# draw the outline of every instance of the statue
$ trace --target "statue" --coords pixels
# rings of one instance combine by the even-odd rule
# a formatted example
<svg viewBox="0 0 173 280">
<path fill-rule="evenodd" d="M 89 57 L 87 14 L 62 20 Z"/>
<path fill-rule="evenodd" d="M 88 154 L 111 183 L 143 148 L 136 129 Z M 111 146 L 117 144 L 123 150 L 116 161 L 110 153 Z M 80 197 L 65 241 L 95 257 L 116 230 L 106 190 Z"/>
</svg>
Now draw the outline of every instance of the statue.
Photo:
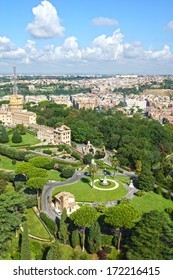
<svg viewBox="0 0 173 280">
<path fill-rule="evenodd" d="M 133 181 L 134 180 L 131 180 L 129 186 L 129 188 L 134 188 Z"/>
</svg>

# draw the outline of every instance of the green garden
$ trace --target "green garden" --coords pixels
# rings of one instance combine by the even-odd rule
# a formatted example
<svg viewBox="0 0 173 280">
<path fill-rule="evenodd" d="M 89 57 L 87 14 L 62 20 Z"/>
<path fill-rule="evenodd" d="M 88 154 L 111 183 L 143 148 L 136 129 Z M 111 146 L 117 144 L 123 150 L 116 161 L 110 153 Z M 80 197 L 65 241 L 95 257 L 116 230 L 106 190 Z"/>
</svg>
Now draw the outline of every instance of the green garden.
<svg viewBox="0 0 173 280">
<path fill-rule="evenodd" d="M 62 191 L 66 191 L 71 193 L 74 195 L 77 202 L 89 202 L 87 203 L 94 202 L 104 202 L 116 200 L 120 199 L 126 195 L 127 191 L 123 184 L 120 180 L 120 177 L 115 177 L 115 180 L 119 183 L 119 187 L 116 189 L 108 191 L 100 190 L 95 189 L 91 187 L 91 184 L 90 179 L 86 178 L 82 179 L 76 183 L 72 185 L 62 186 L 64 187 L 59 187 L 54 189 L 52 195 L 53 197 L 58 193 Z M 127 177 L 122 177 L 122 181 L 128 181 Z"/>
</svg>

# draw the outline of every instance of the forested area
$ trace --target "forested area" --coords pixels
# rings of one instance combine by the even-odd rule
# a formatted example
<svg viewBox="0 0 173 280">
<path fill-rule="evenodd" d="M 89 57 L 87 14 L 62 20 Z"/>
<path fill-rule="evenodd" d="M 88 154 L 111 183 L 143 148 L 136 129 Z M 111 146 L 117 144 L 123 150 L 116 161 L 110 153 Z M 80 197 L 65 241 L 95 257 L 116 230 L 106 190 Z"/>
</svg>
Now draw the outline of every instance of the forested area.
<svg viewBox="0 0 173 280">
<path fill-rule="evenodd" d="M 67 108 L 63 105 L 58 105 L 47 101 L 43 101 L 37 106 L 30 107 L 30 105 L 26 103 L 26 108 L 37 113 L 37 122 L 40 124 L 55 127 L 65 124 L 71 128 L 72 132 L 72 141 L 79 143 L 87 143 L 88 140 L 95 146 L 102 147 L 103 145 L 108 149 L 117 151 L 117 156 L 121 165 L 128 166 L 133 169 L 135 168 L 138 161 L 142 161 L 142 165 L 146 165 L 150 168 L 154 164 L 160 161 L 163 156 L 172 153 L 173 131 L 172 125 L 168 124 L 163 126 L 157 121 L 144 118 L 137 114 L 131 118 L 127 117 L 123 113 L 111 110 L 99 112 L 95 110 L 77 110 L 73 108 Z"/>
</svg>

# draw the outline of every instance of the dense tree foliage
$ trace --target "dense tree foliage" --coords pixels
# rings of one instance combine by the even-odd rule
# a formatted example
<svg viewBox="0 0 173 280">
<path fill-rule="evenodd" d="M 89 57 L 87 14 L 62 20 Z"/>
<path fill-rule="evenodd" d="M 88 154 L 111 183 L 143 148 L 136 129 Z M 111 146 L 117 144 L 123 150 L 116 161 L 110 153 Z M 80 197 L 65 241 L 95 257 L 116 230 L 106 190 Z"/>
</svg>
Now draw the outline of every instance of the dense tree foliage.
<svg viewBox="0 0 173 280">
<path fill-rule="evenodd" d="M 89 230 L 89 233 L 87 237 L 88 249 L 90 253 L 96 253 L 100 250 L 101 242 L 101 236 L 100 227 L 98 221 L 96 221 L 96 222 L 92 224 Z"/>
<path fill-rule="evenodd" d="M 75 171 L 75 168 L 70 166 L 66 166 L 62 169 L 61 176 L 64 178 L 68 178 L 72 177 Z"/>
<path fill-rule="evenodd" d="M 50 158 L 42 156 L 38 156 L 31 158 L 29 161 L 32 165 L 36 167 L 45 169 L 49 170 L 53 168 L 54 166 L 54 161 Z"/>
<path fill-rule="evenodd" d="M 21 143 L 22 141 L 22 137 L 18 129 L 16 129 L 13 134 L 12 138 L 12 142 L 15 143 Z"/>
<path fill-rule="evenodd" d="M 14 192 L 9 193 L 0 195 L 0 254 L 3 255 L 3 252 L 9 248 L 11 239 L 15 236 L 16 232 L 19 228 L 22 222 L 24 221 L 25 217 L 24 213 L 25 207 L 25 199 L 22 195 L 15 192 Z"/>
<path fill-rule="evenodd" d="M 59 242 L 57 241 L 53 243 L 48 252 L 46 258 L 48 260 L 61 260 L 62 258 L 62 254 L 63 254 L 61 246 Z"/>
<path fill-rule="evenodd" d="M 9 142 L 9 139 L 8 134 L 5 127 L 2 125 L 0 125 L 0 143 L 5 143 Z"/>
<path fill-rule="evenodd" d="M 118 251 L 120 251 L 122 234 L 124 229 L 129 229 L 133 227 L 135 223 L 135 222 L 139 221 L 140 217 L 139 212 L 131 205 L 126 203 L 122 203 L 118 205 L 117 206 L 108 208 L 106 212 L 105 213 L 105 223 L 109 224 L 111 226 L 115 229 L 119 231 L 118 240 Z"/>
<path fill-rule="evenodd" d="M 83 252 L 85 249 L 85 230 L 87 226 L 89 228 L 97 219 L 97 211 L 95 209 L 88 206 L 84 206 L 78 209 L 78 210 L 74 212 L 70 215 L 70 219 L 73 221 L 76 226 L 84 228 L 83 229 L 83 240 L 82 244 L 83 248 Z"/>
<path fill-rule="evenodd" d="M 15 160 L 24 161 L 25 159 L 26 154 L 27 156 L 27 152 L 23 151 L 10 147 L 8 147 L 4 145 L 0 144 L 0 154 L 8 157 L 12 159 L 17 159 Z"/>
<path fill-rule="evenodd" d="M 144 214 L 141 220 L 136 225 L 131 235 L 128 252 L 127 253 L 127 258 L 133 260 L 173 260 L 173 223 L 165 213 L 161 212 L 155 210 L 148 213 Z"/>
<path fill-rule="evenodd" d="M 36 112 L 41 120 L 41 124 L 48 125 L 49 121 L 49 126 L 56 127 L 60 121 L 70 127 L 72 131 L 72 141 L 80 143 L 85 143 L 89 140 L 96 146 L 100 146 L 105 145 L 106 148 L 111 150 L 116 149 L 117 151 L 116 157 L 121 165 L 128 166 L 135 169 L 138 168 L 138 164 L 140 161 L 141 166 L 146 165 L 151 166 L 161 160 L 166 154 L 171 153 L 173 149 L 172 145 L 173 139 L 173 130 L 172 125 L 166 124 L 163 126 L 157 121 L 135 116 L 132 118 L 127 117 L 121 112 L 110 110 L 106 111 L 86 110 L 83 109 L 79 110 L 72 108 L 66 108 L 66 106 L 54 104 L 50 102 L 42 103 L 33 107 L 28 107 L 28 109 Z"/>
<path fill-rule="evenodd" d="M 67 211 L 65 207 L 62 212 L 60 221 L 59 226 L 58 234 L 58 238 L 63 241 L 64 244 L 66 244 L 69 234 L 68 229 L 68 224 L 66 223 L 67 217 Z"/>
<path fill-rule="evenodd" d="M 149 170 L 151 169 L 146 168 L 142 168 L 141 172 L 137 179 L 137 181 L 139 189 L 146 191 L 152 191 L 154 189 L 154 185 L 155 181 L 154 177 L 151 171 Z"/>
</svg>

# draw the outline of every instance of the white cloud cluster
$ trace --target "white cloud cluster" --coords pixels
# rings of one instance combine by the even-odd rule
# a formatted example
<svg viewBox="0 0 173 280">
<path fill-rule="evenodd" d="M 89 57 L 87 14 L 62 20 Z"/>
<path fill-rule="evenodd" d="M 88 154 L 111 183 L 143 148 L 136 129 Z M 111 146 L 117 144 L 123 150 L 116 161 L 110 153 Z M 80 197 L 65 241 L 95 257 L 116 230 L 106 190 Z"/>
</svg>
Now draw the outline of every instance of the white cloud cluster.
<svg viewBox="0 0 173 280">
<path fill-rule="evenodd" d="M 27 31 L 34 37 L 39 38 L 50 38 L 62 36 L 64 34 L 65 28 L 61 25 L 61 21 L 54 6 L 48 1 L 47 0 L 43 0 L 40 4 L 32 9 L 33 14 L 35 17 L 33 21 L 34 22 L 29 23 L 27 27 Z"/>
<path fill-rule="evenodd" d="M 169 46 L 168 45 L 164 45 L 163 49 L 158 51 L 146 51 L 145 53 L 148 59 L 162 60 L 166 59 L 170 59 L 172 58 L 172 54 Z"/>
<path fill-rule="evenodd" d="M 97 17 L 96 19 L 95 17 L 92 21 L 92 24 L 96 26 L 114 26 L 118 25 L 118 21 L 114 19 L 105 17 Z"/>
<path fill-rule="evenodd" d="M 25 50 L 14 45 L 10 40 L 10 39 L 4 36 L 2 37 L 0 37 L 0 58 L 1 60 L 5 60 L 22 59 L 24 56 L 25 58 Z"/>
<path fill-rule="evenodd" d="M 119 28 L 109 36 L 103 34 L 93 39 L 90 45 L 86 47 L 80 47 L 78 40 L 75 36 L 66 37 L 61 45 L 49 44 L 45 45 L 40 50 L 34 40 L 28 40 L 23 48 L 15 46 L 8 37 L 0 37 L 0 65 L 10 65 L 15 62 L 19 61 L 19 63 L 25 67 L 31 66 L 30 70 L 36 65 L 47 72 L 48 66 L 50 73 L 53 66 L 55 70 L 60 65 L 65 68 L 69 66 L 78 72 L 82 69 L 90 69 L 89 65 L 97 67 L 92 69 L 99 69 L 103 67 L 103 72 L 110 67 L 114 68 L 116 65 L 116 72 L 119 69 L 124 69 L 125 73 L 127 70 L 140 69 L 143 71 L 144 66 L 146 70 L 148 64 L 151 69 L 153 65 L 157 71 L 156 65 L 159 65 L 161 71 L 163 64 L 164 70 L 172 69 L 173 55 L 169 46 L 165 44 L 161 50 L 145 50 L 140 42 L 129 43 L 124 41 L 124 36 Z M 65 29 L 61 25 L 61 21 L 54 6 L 48 0 L 43 0 L 39 6 L 33 8 L 33 13 L 35 17 L 33 22 L 28 24 L 27 29 L 34 38 L 52 38 L 63 35 Z M 109 26 L 117 25 L 119 23 L 114 19 L 100 17 L 93 19 L 92 23 L 96 25 Z M 168 23 L 169 29 L 173 29 L 173 21 Z M 80 65 L 80 69 L 76 67 Z"/>
<path fill-rule="evenodd" d="M 38 49 L 35 41 L 28 40 L 24 48 L 17 48 L 7 37 L 0 37 L 0 63 L 18 60 L 25 65 L 38 65 L 47 69 L 47 65 L 52 66 L 62 64 L 65 66 L 71 64 L 75 70 L 75 65 L 79 64 L 84 66 L 94 63 L 98 65 L 103 62 L 105 66 L 113 63 L 117 65 L 125 65 L 125 71 L 132 66 L 140 68 L 140 65 L 145 64 L 151 65 L 157 63 L 170 63 L 173 59 L 173 55 L 168 45 L 163 46 L 163 49 L 159 50 L 144 50 L 140 42 L 136 42 L 132 44 L 124 42 L 124 36 L 119 29 L 113 32 L 112 36 L 107 36 L 104 34 L 97 37 L 93 40 L 90 46 L 81 48 L 76 37 L 72 36 L 65 39 L 63 45 L 57 46 L 52 44 L 46 45 L 41 49 Z"/>
</svg>

